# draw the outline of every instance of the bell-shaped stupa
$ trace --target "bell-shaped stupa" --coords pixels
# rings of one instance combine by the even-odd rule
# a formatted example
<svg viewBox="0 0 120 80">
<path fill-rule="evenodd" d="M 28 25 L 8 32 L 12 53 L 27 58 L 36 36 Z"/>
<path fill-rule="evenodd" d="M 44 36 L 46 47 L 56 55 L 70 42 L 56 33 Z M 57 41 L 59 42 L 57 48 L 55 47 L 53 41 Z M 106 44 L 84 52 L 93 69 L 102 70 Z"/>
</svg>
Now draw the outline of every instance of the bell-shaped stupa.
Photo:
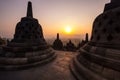
<svg viewBox="0 0 120 80">
<path fill-rule="evenodd" d="M 42 28 L 37 19 L 33 18 L 32 5 L 32 4 L 29 0 L 27 10 L 27 16 L 22 18 L 21 21 L 17 23 L 15 31 L 14 38 L 4 47 L 3 48 L 3 49 L 0 54 L 0 69 L 5 70 L 21 69 L 26 68 L 33 66 L 34 66 L 48 62 L 54 59 L 56 55 L 55 54 L 52 48 L 50 48 L 49 44 L 48 46 L 44 38 Z"/>
<path fill-rule="evenodd" d="M 65 47 L 67 51 L 76 51 L 76 47 L 72 41 L 70 39 L 69 41 L 66 45 Z"/>
<path fill-rule="evenodd" d="M 63 50 L 63 44 L 59 37 L 59 33 L 57 33 L 57 38 L 53 43 L 53 48 L 56 50 Z"/>
<path fill-rule="evenodd" d="M 120 80 L 120 0 L 112 0 L 111 3 L 107 4 L 105 7 L 105 11 L 96 18 L 93 24 L 92 35 L 91 40 L 84 46 L 79 50 L 80 54 L 75 57 L 72 64 L 71 65 L 71 70 L 74 75 L 75 75 L 78 80 Z"/>
</svg>

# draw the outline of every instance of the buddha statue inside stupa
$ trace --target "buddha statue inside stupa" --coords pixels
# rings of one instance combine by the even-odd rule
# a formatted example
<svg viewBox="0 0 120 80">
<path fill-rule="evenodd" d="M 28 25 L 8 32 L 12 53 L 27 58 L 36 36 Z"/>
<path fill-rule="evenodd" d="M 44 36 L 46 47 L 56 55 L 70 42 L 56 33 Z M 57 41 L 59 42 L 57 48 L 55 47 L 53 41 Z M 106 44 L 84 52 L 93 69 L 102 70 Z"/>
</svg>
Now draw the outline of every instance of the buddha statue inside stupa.
<svg viewBox="0 0 120 80">
<path fill-rule="evenodd" d="M 26 17 L 21 18 L 21 21 L 17 23 L 15 31 L 14 37 L 7 45 L 3 47 L 2 51 L 0 51 L 0 69 L 6 70 L 19 69 L 25 68 L 38 65 L 44 63 L 48 62 L 52 60 L 56 57 L 55 53 L 51 47 L 50 49 L 50 47 L 46 42 L 43 35 L 42 27 L 39 23 L 37 19 L 33 18 L 32 5 L 32 4 L 29 0 L 27 8 L 27 13 Z"/>
<path fill-rule="evenodd" d="M 98 16 L 95 20 L 93 24 L 91 40 L 81 48 L 79 49 L 79 53 L 73 60 L 72 64 L 70 66 L 71 71 L 75 76 L 78 80 L 120 80 L 120 0 L 111 0 L 111 3 L 107 4 L 106 5 L 103 13 Z"/>
</svg>

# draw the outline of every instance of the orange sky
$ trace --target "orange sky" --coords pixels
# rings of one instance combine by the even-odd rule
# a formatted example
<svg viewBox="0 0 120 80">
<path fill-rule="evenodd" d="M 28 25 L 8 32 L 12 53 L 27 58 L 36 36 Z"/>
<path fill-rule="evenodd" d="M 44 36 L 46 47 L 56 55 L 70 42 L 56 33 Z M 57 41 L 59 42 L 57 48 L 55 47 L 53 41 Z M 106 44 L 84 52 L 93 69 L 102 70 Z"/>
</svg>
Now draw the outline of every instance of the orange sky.
<svg viewBox="0 0 120 80">
<path fill-rule="evenodd" d="M 91 34 L 92 26 L 94 20 L 99 14 L 103 12 L 104 7 L 105 3 L 107 3 L 110 1 L 108 0 L 31 0 L 33 7 L 33 13 L 34 17 L 38 19 L 40 24 L 41 24 L 43 29 L 45 39 L 46 38 L 55 38 L 57 33 L 60 33 L 61 37 L 64 38 L 83 38 L 86 32 L 87 33 Z M 9 38 L 13 38 L 13 36 L 17 22 L 18 22 L 22 19 L 20 18 L 26 16 L 26 14 L 27 4 L 28 0 L 0 0 L 0 36 Z M 66 26 L 70 26 L 72 29 L 72 30 L 71 34 L 66 34 L 64 30 Z"/>
</svg>

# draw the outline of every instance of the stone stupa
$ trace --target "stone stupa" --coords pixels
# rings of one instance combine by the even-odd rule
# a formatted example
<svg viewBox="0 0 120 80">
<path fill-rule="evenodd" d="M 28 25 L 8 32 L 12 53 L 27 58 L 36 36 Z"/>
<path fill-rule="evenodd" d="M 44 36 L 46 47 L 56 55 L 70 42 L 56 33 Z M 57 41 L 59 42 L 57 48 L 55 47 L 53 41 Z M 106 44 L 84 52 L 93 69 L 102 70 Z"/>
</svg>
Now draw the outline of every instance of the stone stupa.
<svg viewBox="0 0 120 80">
<path fill-rule="evenodd" d="M 7 44 L 6 43 L 6 41 L 0 37 L 0 46 L 3 45 Z"/>
<path fill-rule="evenodd" d="M 88 42 L 89 42 L 89 37 L 88 33 L 86 33 L 85 38 L 85 40 L 83 40 L 80 42 L 79 43 L 77 47 L 77 49 L 81 48 L 83 46 Z"/>
<path fill-rule="evenodd" d="M 63 50 L 63 44 L 59 37 L 59 33 L 57 33 L 57 38 L 53 43 L 53 48 L 56 50 Z"/>
<path fill-rule="evenodd" d="M 11 70 L 22 69 L 38 65 L 48 62 L 54 59 L 56 56 L 52 48 L 50 48 L 49 44 L 48 46 L 44 38 L 42 28 L 37 19 L 33 18 L 32 8 L 32 4 L 29 0 L 27 8 L 27 16 L 22 18 L 20 22 L 17 23 L 15 31 L 14 38 L 4 47 L 3 48 L 0 54 L 0 69 L 5 70 Z"/>
<path fill-rule="evenodd" d="M 111 3 L 107 4 L 103 13 L 98 16 L 95 20 L 93 24 L 92 35 L 91 40 L 84 46 L 79 50 L 80 54 L 75 57 L 72 64 L 71 64 L 70 68 L 72 72 L 78 80 L 120 80 L 120 0 L 111 0 Z"/>
<path fill-rule="evenodd" d="M 72 41 L 70 39 L 69 41 L 66 45 L 65 47 L 67 51 L 76 51 L 76 47 Z"/>
</svg>

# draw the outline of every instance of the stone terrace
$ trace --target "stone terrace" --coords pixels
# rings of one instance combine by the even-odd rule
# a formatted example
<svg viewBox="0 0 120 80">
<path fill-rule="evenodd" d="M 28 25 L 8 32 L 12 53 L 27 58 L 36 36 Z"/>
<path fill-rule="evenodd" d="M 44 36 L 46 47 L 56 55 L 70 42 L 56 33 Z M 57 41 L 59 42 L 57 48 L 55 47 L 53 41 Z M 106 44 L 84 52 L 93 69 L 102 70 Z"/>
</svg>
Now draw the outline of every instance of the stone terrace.
<svg viewBox="0 0 120 80">
<path fill-rule="evenodd" d="M 53 62 L 46 64 L 45 65 L 36 67 L 30 68 L 26 70 L 10 71 L 0 71 L 0 80 L 75 80 L 74 76 L 71 74 L 69 67 L 69 65 L 72 60 L 71 59 L 78 53 L 72 52 L 56 51 L 57 56 L 58 55 L 57 57 Z"/>
</svg>

